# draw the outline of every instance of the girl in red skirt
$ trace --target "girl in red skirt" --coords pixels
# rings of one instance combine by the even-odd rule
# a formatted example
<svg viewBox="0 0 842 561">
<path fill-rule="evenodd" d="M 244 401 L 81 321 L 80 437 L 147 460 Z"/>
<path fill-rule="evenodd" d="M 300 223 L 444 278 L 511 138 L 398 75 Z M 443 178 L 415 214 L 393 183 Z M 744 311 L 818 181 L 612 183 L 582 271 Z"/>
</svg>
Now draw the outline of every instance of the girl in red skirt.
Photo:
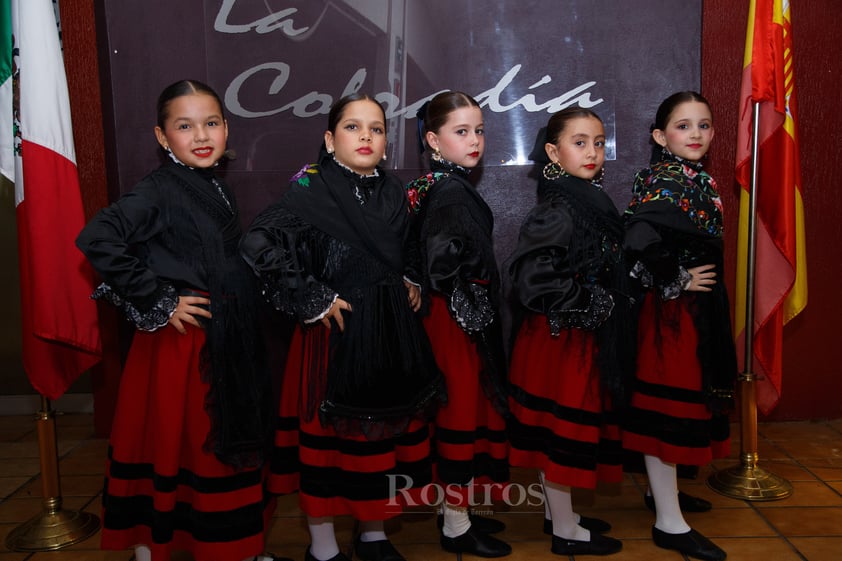
<svg viewBox="0 0 842 561">
<path fill-rule="evenodd" d="M 264 294 L 275 307 L 298 318 L 285 369 L 270 485 L 272 492 L 287 493 L 299 489 L 300 506 L 307 516 L 311 543 L 304 557 L 308 561 L 347 561 L 336 541 L 333 522 L 335 515 L 352 515 L 358 522 L 359 531 L 354 540 L 354 555 L 364 561 L 400 561 L 404 559 L 384 534 L 384 520 L 399 515 L 405 502 L 421 500 L 417 490 L 432 480 L 428 422 L 441 390 L 441 377 L 419 318 L 420 293 L 406 261 L 404 244 L 410 217 L 402 183 L 379 166 L 387 151 L 384 108 L 366 94 L 353 94 L 340 99 L 331 109 L 319 162 L 300 170 L 281 201 L 260 213 L 244 237 L 241 248 L 245 258 L 264 284 Z"/>
<path fill-rule="evenodd" d="M 471 170 L 477 166 L 484 151 L 484 129 L 482 113 L 476 100 L 461 92 L 447 91 L 437 95 L 419 110 L 419 128 L 423 122 L 424 138 L 420 140 L 432 150 L 431 172 L 407 184 L 407 193 L 414 211 L 413 240 L 418 241 L 425 299 L 424 324 L 447 385 L 448 403 L 438 410 L 434 425 L 437 481 L 447 490 L 442 507 L 440 544 L 447 551 L 489 557 L 505 556 L 511 552 L 511 546 L 487 534 L 504 530 L 503 523 L 494 519 L 468 514 L 469 496 L 483 484 L 496 485 L 499 491 L 509 476 L 504 416 L 505 404 L 502 388 L 506 369 L 498 308 L 500 288 L 499 276 L 492 243 L 493 218 L 491 210 L 468 179 Z"/>
<path fill-rule="evenodd" d="M 256 311 L 259 295 L 251 274 L 236 252 L 240 237 L 239 216 L 233 192 L 213 172 L 225 152 L 228 130 L 220 99 L 212 89 L 197 81 L 180 81 L 166 88 L 159 97 L 156 138 L 168 156 L 166 163 L 145 177 L 130 193 L 100 212 L 82 231 L 76 242 L 105 281 L 94 294 L 119 307 L 137 327 L 123 372 L 109 446 L 103 502 L 102 549 L 134 548 L 137 561 L 169 561 L 171 549 L 187 550 L 202 561 L 278 560 L 263 554 L 264 533 L 274 506 L 263 486 L 264 454 L 268 448 L 271 421 L 270 382 L 259 344 Z"/>
<path fill-rule="evenodd" d="M 652 133 L 654 148 L 651 166 L 637 173 L 628 211 L 625 244 L 633 274 L 646 290 L 639 315 L 637 368 L 630 407 L 624 419 L 623 447 L 642 453 L 655 504 L 656 520 L 652 533 L 656 545 L 702 559 L 717 561 L 726 558 L 725 552 L 690 527 L 682 517 L 677 486 L 677 464 L 700 466 L 729 454 L 729 426 L 727 413 L 737 369 L 727 294 L 721 281 L 723 262 L 723 219 L 720 199 L 714 181 L 701 167 L 714 133 L 710 105 L 696 92 L 679 92 L 666 99 L 658 109 Z"/>
<path fill-rule="evenodd" d="M 601 185 L 605 155 L 605 135 L 602 121 L 589 109 L 574 107 L 555 113 L 548 122 L 545 136 L 532 159 L 548 161 L 538 185 L 538 201 L 521 226 L 518 244 L 508 267 L 521 309 L 515 325 L 516 337 L 511 362 L 510 432 L 512 465 L 538 469 L 546 500 L 545 532 L 552 534 L 551 552 L 560 555 L 603 555 L 620 551 L 622 542 L 601 534 L 611 529 L 607 522 L 578 515 L 572 508 L 571 487 L 594 489 L 598 481 L 617 482 L 622 478 L 622 461 L 618 428 L 612 417 L 612 399 L 620 395 L 624 386 L 624 373 L 630 372 L 630 317 L 626 286 L 626 273 L 621 260 L 623 230 L 620 215 Z"/>
</svg>

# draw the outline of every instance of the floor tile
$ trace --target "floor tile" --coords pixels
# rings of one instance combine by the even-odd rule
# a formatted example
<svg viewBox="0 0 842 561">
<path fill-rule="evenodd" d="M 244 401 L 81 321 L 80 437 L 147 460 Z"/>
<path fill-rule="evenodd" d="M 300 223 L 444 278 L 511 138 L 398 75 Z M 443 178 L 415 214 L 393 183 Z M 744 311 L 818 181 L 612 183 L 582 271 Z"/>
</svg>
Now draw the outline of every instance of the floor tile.
<svg viewBox="0 0 842 561">
<path fill-rule="evenodd" d="M 819 537 L 815 538 L 791 538 L 790 540 L 793 546 L 809 561 L 838 561 L 842 556 L 842 537 Z"/>
<path fill-rule="evenodd" d="M 758 509 L 789 507 L 816 506 L 832 506 L 842 508 L 842 497 L 825 483 L 818 481 L 809 482 L 807 481 L 792 481 L 793 493 L 788 497 L 780 500 L 768 501 L 760 501 L 753 503 Z"/>
<path fill-rule="evenodd" d="M 739 465 L 739 424 L 733 426 L 735 437 L 730 457 L 701 468 L 697 479 L 680 479 L 679 486 L 684 492 L 710 500 L 714 507 L 709 513 L 687 513 L 687 522 L 728 551 L 728 561 L 826 561 L 842 559 L 842 453 L 842 420 L 823 422 L 761 423 L 758 427 L 759 465 L 793 484 L 793 495 L 780 501 L 758 502 L 730 498 L 709 487 L 706 479 L 718 470 Z M 34 416 L 0 417 L 0 561 L 130 561 L 131 551 L 109 552 L 99 551 L 99 534 L 57 552 L 9 552 L 4 545 L 5 535 L 42 509 L 39 453 Z M 610 535 L 623 540 L 623 551 L 606 558 L 617 561 L 683 561 L 682 554 L 657 548 L 651 540 L 651 527 L 656 517 L 642 504 L 647 481 L 643 474 L 626 474 L 622 482 L 592 491 L 573 490 L 573 503 L 578 513 L 603 519 L 614 525 Z M 99 514 L 107 440 L 94 438 L 91 415 L 59 415 L 57 419 L 59 466 L 64 507 Z M 514 552 L 506 561 L 535 561 L 539 559 L 562 559 L 550 553 L 550 537 L 543 534 L 543 506 L 540 500 L 528 505 L 514 498 L 509 504 L 502 502 L 480 506 L 508 527 L 499 537 L 512 544 Z M 419 506 L 386 523 L 387 533 L 409 561 L 454 561 L 455 556 L 440 549 L 433 507 Z M 267 539 L 267 551 L 301 560 L 310 538 L 296 494 L 279 497 Z M 336 519 L 337 539 L 346 551 L 351 545 L 355 524 L 348 516 Z M 512 469 L 512 480 L 526 491 L 538 481 L 534 470 Z M 184 553 L 174 556 L 173 561 L 195 561 Z M 465 561 L 478 560 L 466 554 Z"/>
<path fill-rule="evenodd" d="M 768 508 L 761 511 L 763 517 L 769 521 L 774 530 L 787 537 L 800 536 L 805 537 L 842 536 L 842 509 L 829 507 L 794 507 L 790 508 Z"/>
</svg>

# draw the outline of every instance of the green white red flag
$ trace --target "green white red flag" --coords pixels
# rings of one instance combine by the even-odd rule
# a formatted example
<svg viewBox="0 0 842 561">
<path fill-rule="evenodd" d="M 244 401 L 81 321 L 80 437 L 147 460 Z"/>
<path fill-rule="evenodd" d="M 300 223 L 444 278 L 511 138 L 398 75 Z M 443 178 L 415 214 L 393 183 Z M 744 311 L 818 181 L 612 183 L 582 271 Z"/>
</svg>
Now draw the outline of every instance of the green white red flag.
<svg viewBox="0 0 842 561">
<path fill-rule="evenodd" d="M 2 136 L 0 170 L 15 186 L 23 333 L 22 352 L 24 368 L 34 388 L 49 399 L 60 397 L 78 376 L 101 359 L 101 348 L 96 303 L 89 298 L 93 288 L 93 272 L 74 242 L 85 221 L 75 157 L 68 91 L 53 0 L 0 0 L 3 19 L 0 70 L 0 92 Z"/>
</svg>

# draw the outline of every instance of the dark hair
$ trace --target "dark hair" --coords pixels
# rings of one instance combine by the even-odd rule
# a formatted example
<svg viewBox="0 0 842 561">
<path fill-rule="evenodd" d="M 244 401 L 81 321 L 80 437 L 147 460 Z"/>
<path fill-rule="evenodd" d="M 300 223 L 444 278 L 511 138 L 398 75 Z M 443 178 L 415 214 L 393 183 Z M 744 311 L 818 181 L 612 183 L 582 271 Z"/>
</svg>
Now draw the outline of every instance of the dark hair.
<svg viewBox="0 0 842 561">
<path fill-rule="evenodd" d="M 458 109 L 468 107 L 480 107 L 477 101 L 469 95 L 460 91 L 445 91 L 437 94 L 426 104 L 422 115 L 419 116 L 423 119 L 424 128 L 424 132 L 432 132 L 437 133 L 446 122 L 450 113 Z"/>
<path fill-rule="evenodd" d="M 656 130 L 665 130 L 673 113 L 678 106 L 687 102 L 697 102 L 704 103 L 712 113 L 711 105 L 706 98 L 697 92 L 688 90 L 675 93 L 666 98 L 659 106 L 656 112 L 655 120 L 650 129 L 650 133 Z M 650 135 L 650 142 L 652 145 L 652 153 L 650 157 L 650 163 L 655 163 L 659 161 L 663 152 L 664 148 L 657 143 Z"/>
<path fill-rule="evenodd" d="M 654 124 L 652 130 L 660 129 L 661 130 L 665 129 L 674 110 L 681 104 L 687 102 L 700 102 L 706 104 L 709 110 L 711 109 L 710 103 L 700 93 L 693 91 L 681 91 L 673 94 L 664 100 L 660 105 L 656 113 Z"/>
<path fill-rule="evenodd" d="M 596 113 L 589 109 L 578 106 L 573 106 L 564 109 L 553 114 L 550 118 L 546 127 L 545 143 L 557 144 L 556 143 L 570 121 L 577 118 L 595 118 L 602 124 L 601 118 Z M 541 149 L 544 149 L 542 144 Z"/>
<path fill-rule="evenodd" d="M 196 80 L 181 80 L 170 85 L 165 88 L 158 97 L 157 106 L 157 123 L 162 130 L 169 115 L 169 106 L 171 101 L 182 96 L 196 94 L 205 94 L 209 95 L 215 99 L 219 105 L 222 114 L 222 118 L 225 119 L 224 106 L 218 94 L 209 86 Z"/>
<path fill-rule="evenodd" d="M 381 103 L 368 94 L 359 92 L 357 92 L 344 96 L 332 105 L 328 117 L 328 126 L 327 130 L 334 134 L 338 124 L 341 119 L 345 109 L 349 104 L 358 101 L 370 101 L 376 104 L 380 109 L 383 115 L 385 125 L 385 110 Z"/>
</svg>

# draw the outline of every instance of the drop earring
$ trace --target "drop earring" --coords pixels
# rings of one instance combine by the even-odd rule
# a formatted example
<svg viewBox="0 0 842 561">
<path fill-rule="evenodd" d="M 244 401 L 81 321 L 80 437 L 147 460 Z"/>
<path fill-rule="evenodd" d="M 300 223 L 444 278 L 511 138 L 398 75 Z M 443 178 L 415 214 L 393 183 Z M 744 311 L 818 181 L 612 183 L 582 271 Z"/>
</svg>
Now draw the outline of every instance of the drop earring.
<svg viewBox="0 0 842 561">
<path fill-rule="evenodd" d="M 557 162 L 553 161 L 546 164 L 542 171 L 543 177 L 550 181 L 554 180 L 561 176 L 565 172 L 561 165 Z"/>
</svg>

